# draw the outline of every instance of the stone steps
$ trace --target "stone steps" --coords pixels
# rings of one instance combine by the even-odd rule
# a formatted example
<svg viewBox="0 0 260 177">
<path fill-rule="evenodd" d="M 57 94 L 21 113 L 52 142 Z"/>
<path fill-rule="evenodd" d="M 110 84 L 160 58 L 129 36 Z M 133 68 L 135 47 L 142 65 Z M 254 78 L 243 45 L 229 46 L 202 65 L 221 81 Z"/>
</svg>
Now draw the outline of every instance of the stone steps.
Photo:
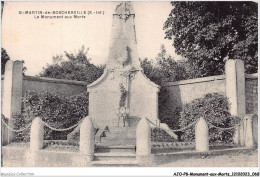
<svg viewBox="0 0 260 177">
<path fill-rule="evenodd" d="M 102 137 L 101 139 L 101 143 L 113 145 L 113 144 L 116 145 L 135 145 L 136 143 L 136 138 L 132 138 L 118 137 Z"/>
<path fill-rule="evenodd" d="M 105 134 L 108 136 L 110 135 L 114 136 L 113 135 L 115 136 L 117 135 L 121 136 L 128 135 L 128 134 L 132 136 L 135 136 L 136 134 L 136 128 L 122 127 L 112 127 L 114 128 L 110 128 Z"/>
<path fill-rule="evenodd" d="M 129 132 L 134 131 L 135 132 L 136 131 L 136 127 L 110 127 L 109 130 L 109 132 L 121 132 L 128 131 Z"/>
<path fill-rule="evenodd" d="M 135 160 L 136 158 L 136 157 L 135 153 L 131 152 L 110 152 L 106 153 L 106 152 L 104 153 L 95 153 L 94 157 L 94 161 L 108 161 L 112 159 L 113 157 L 113 160 L 121 160 L 130 159 Z"/>
<path fill-rule="evenodd" d="M 135 131 L 131 131 L 123 132 L 117 131 L 119 132 L 108 132 L 106 133 L 106 137 L 112 136 L 115 137 L 136 137 L 136 132 Z"/>
<path fill-rule="evenodd" d="M 136 143 L 136 128 L 134 127 L 110 127 L 108 131 L 105 132 L 105 136 L 100 138 L 100 143 L 108 144 L 109 146 L 120 145 L 135 145 Z"/>
<path fill-rule="evenodd" d="M 131 145 L 115 146 L 111 146 L 97 145 L 97 148 L 95 149 L 94 158 L 91 164 L 91 166 L 99 167 L 97 166 L 104 167 L 109 167 L 107 166 L 114 167 L 129 167 L 138 166 L 138 164 L 136 160 L 135 147 L 136 146 Z"/>
<path fill-rule="evenodd" d="M 105 137 L 101 137 L 101 140 L 104 139 L 114 138 L 121 139 L 134 138 L 135 140 L 136 136 L 137 135 L 128 133 L 126 134 L 117 134 L 113 133 L 115 134 L 109 134 Z"/>
<path fill-rule="evenodd" d="M 101 137 L 100 142 L 97 142 L 93 161 L 92 160 L 91 166 L 100 167 L 109 167 L 107 166 L 114 167 L 129 167 L 138 166 L 135 153 L 136 149 L 135 144 L 136 146 L 136 126 L 132 127 L 118 127 L 114 126 L 116 127 L 109 127 L 107 131 L 104 132 L 104 137 Z"/>
<path fill-rule="evenodd" d="M 138 164 L 136 159 L 132 160 L 134 159 L 123 159 L 125 160 L 119 159 L 121 160 L 115 160 L 99 161 L 93 161 L 91 162 L 91 166 L 96 167 L 138 167 Z"/>
<path fill-rule="evenodd" d="M 135 146 L 133 145 L 127 145 L 121 146 L 123 145 L 117 145 L 113 146 L 109 145 L 110 146 L 105 145 L 99 146 L 101 145 L 97 145 L 97 148 L 95 149 L 95 153 L 108 152 L 119 153 L 117 152 L 131 153 L 135 153 Z"/>
</svg>

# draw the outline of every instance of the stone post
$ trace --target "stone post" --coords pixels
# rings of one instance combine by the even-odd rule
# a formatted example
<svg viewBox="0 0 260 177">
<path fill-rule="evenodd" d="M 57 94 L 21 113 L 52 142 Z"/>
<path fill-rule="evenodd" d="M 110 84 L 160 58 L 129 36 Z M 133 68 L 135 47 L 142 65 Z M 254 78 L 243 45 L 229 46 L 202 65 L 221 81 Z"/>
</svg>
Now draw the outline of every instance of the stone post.
<svg viewBox="0 0 260 177">
<path fill-rule="evenodd" d="M 235 138 L 239 138 L 238 139 L 238 143 L 237 141 L 235 141 L 236 139 L 234 139 L 234 136 L 233 138 L 235 143 L 241 146 L 245 146 L 245 136 L 246 124 L 247 122 L 244 116 L 244 119 L 242 121 L 243 123 L 236 128 L 234 133 L 235 135 Z"/>
<path fill-rule="evenodd" d="M 39 150 L 43 148 L 43 144 L 44 138 L 43 139 L 44 133 L 44 128 L 42 122 L 42 120 L 38 117 L 36 117 L 33 121 L 31 126 L 30 139 L 30 150 L 32 151 Z"/>
<path fill-rule="evenodd" d="M 253 140 L 256 145 L 258 144 L 258 115 L 254 114 L 252 117 L 252 121 L 253 135 Z"/>
<path fill-rule="evenodd" d="M 1 120 L 2 118 L 1 123 L 1 140 L 2 146 L 4 146 L 8 144 L 8 129 L 4 123 L 2 121 L 6 122 L 8 125 L 8 119 L 6 119 L 2 114 L 1 116 Z"/>
<path fill-rule="evenodd" d="M 8 124 L 9 126 L 14 128 L 14 122 L 12 118 L 15 114 L 20 114 L 21 112 L 22 89 L 23 75 L 23 65 L 22 61 L 16 61 L 8 60 L 5 66 L 4 82 L 3 87 L 2 109 L 2 114 L 8 119 Z M 7 143 L 13 141 L 15 137 L 15 133 L 8 129 L 7 134 Z"/>
<path fill-rule="evenodd" d="M 230 111 L 231 115 L 236 116 L 242 118 L 244 117 L 246 113 L 245 96 L 245 77 L 244 62 L 241 60 L 231 60 L 231 59 L 226 61 L 225 67 L 226 87 L 226 95 L 229 101 L 230 105 Z M 233 139 L 236 144 L 243 144 L 242 134 L 244 134 L 242 126 L 241 126 L 236 129 L 235 134 Z"/>
<path fill-rule="evenodd" d="M 95 129 L 91 120 L 89 116 L 86 116 L 81 124 L 80 129 L 80 153 L 82 153 L 84 160 L 88 163 L 92 161 L 94 156 L 94 152 L 95 140 L 94 141 L 95 133 Z"/>
<path fill-rule="evenodd" d="M 249 114 L 245 116 L 245 128 L 244 126 L 245 130 L 245 147 L 249 148 L 253 148 L 254 146 L 253 136 L 252 121 L 254 115 L 253 114 Z"/>
<path fill-rule="evenodd" d="M 140 164 L 147 165 L 149 162 L 149 158 L 151 154 L 151 129 L 148 121 L 147 118 L 142 118 L 139 122 L 136 129 L 136 156 L 139 163 Z"/>
<path fill-rule="evenodd" d="M 209 141 L 208 130 L 208 126 L 204 118 L 201 117 L 196 124 L 195 129 L 195 137 L 196 151 L 205 152 L 205 151 L 209 151 Z"/>
</svg>

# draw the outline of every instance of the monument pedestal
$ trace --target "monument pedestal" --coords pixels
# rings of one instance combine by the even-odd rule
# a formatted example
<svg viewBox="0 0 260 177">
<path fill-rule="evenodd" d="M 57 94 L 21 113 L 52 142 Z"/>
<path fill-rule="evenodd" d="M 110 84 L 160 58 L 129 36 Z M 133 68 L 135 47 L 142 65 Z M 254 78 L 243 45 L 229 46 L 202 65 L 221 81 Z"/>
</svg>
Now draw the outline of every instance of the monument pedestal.
<svg viewBox="0 0 260 177">
<path fill-rule="evenodd" d="M 135 160 L 136 142 L 136 129 L 138 121 L 146 118 L 154 124 L 158 123 L 158 93 L 161 88 L 146 77 L 142 68 L 140 65 L 137 49 L 137 44 L 134 18 L 135 20 L 135 12 L 130 2 L 120 2 L 117 6 L 113 15 L 109 54 L 105 69 L 103 75 L 97 80 L 88 86 L 87 90 L 89 94 L 89 115 L 93 118 L 95 125 L 99 128 L 95 154 L 101 152 L 112 152 L 116 154 L 112 155 L 108 153 L 106 157 L 113 158 L 117 158 L 120 156 L 116 153 L 130 152 L 134 154 L 133 156 Z M 129 119 L 124 120 L 118 117 L 120 112 L 122 114 L 126 113 Z M 127 112 L 122 111 L 118 112 L 118 108 L 125 108 Z M 101 157 L 101 156 L 96 155 L 98 161 Z M 136 164 L 131 159 L 130 164 Z M 102 162 L 92 162 L 97 163 L 102 164 Z M 127 156 L 123 156 L 123 158 L 127 158 Z M 119 164 L 123 164 L 121 160 Z"/>
<path fill-rule="evenodd" d="M 135 121 L 133 120 L 128 123 L 130 123 L 130 127 L 116 126 L 110 126 L 107 128 L 109 129 L 104 132 L 104 136 L 100 139 L 99 145 L 108 146 L 121 146 L 130 145 L 135 146 L 136 142 L 136 130 L 137 124 L 139 121 L 139 119 L 135 119 Z"/>
<path fill-rule="evenodd" d="M 115 110 L 123 107 L 127 108 L 129 112 L 128 116 L 141 119 L 143 118 L 147 118 L 155 124 L 158 122 L 158 93 L 161 88 L 146 77 L 140 64 L 137 49 L 137 44 L 135 26 L 135 12 L 130 2 L 120 2 L 116 8 L 113 17 L 111 37 L 110 41 L 108 59 L 106 63 L 106 67 L 103 74 L 99 79 L 87 86 L 87 90 L 89 93 L 89 116 L 91 116 L 98 127 L 114 127 L 118 125 L 118 115 Z M 121 126 L 122 120 L 119 120 Z M 125 125 L 127 126 L 127 121 Z"/>
</svg>

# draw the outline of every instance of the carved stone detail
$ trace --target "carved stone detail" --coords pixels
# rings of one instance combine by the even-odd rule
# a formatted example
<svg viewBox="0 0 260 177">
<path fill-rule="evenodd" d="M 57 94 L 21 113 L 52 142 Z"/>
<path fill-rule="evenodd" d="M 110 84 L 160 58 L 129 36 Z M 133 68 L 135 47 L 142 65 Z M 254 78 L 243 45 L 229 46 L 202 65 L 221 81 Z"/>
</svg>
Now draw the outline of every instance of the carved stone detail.
<svg viewBox="0 0 260 177">
<path fill-rule="evenodd" d="M 119 15 L 119 18 L 124 20 L 126 21 L 128 19 L 129 15 L 134 14 L 134 11 L 130 3 L 128 2 L 123 2 L 119 4 L 116 9 L 115 12 L 116 15 Z"/>
</svg>

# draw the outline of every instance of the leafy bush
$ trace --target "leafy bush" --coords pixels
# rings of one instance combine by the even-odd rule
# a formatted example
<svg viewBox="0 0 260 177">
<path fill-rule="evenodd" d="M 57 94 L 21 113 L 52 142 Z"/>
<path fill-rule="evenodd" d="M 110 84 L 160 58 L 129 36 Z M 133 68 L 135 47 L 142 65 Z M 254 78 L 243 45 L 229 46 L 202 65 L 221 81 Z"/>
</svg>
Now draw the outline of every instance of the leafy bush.
<svg viewBox="0 0 260 177">
<path fill-rule="evenodd" d="M 29 125 L 32 121 L 32 118 L 27 116 L 23 116 L 22 114 L 18 115 L 14 115 L 13 117 L 14 121 L 14 125 L 15 129 L 19 130 L 24 128 Z M 16 141 L 21 141 L 28 142 L 30 139 L 30 128 L 27 129 L 21 132 L 16 133 Z"/>
<path fill-rule="evenodd" d="M 67 128 L 77 123 L 84 117 L 88 115 L 88 94 L 85 92 L 69 97 L 59 93 L 51 93 L 47 91 L 42 92 L 38 93 L 34 91 L 29 91 L 25 93 L 23 99 L 22 114 L 16 118 L 15 124 L 19 127 L 23 127 L 27 125 L 38 115 L 43 121 L 47 123 L 52 127 L 59 129 Z M 64 131 L 62 132 L 54 131 L 44 126 L 45 133 L 44 131 L 44 139 L 66 139 L 67 134 L 73 130 Z M 29 137 L 28 133 L 23 132 L 18 134 L 18 140 L 28 141 Z"/>
<path fill-rule="evenodd" d="M 238 123 L 238 118 L 230 115 L 229 110 L 229 105 L 228 101 L 226 97 L 220 94 L 216 93 L 211 93 L 206 95 L 202 98 L 196 99 L 191 102 L 184 105 L 182 110 L 180 114 L 181 115 L 179 123 L 181 127 L 185 127 L 191 123 L 197 120 L 201 117 L 204 117 L 206 121 L 211 123 L 216 126 L 226 128 L 231 127 Z M 234 134 L 234 129 L 228 130 L 224 130 L 213 128 L 209 123 L 209 139 L 210 143 L 217 141 L 228 142 L 232 142 L 233 132 Z M 195 129 L 193 125 L 192 128 L 188 129 L 182 134 L 181 139 L 187 141 L 194 140 L 195 133 L 194 135 Z"/>
<path fill-rule="evenodd" d="M 156 142 L 175 142 L 178 140 L 176 140 L 172 137 L 166 132 L 163 130 L 159 128 L 153 128 L 151 132 L 151 141 Z"/>
</svg>

